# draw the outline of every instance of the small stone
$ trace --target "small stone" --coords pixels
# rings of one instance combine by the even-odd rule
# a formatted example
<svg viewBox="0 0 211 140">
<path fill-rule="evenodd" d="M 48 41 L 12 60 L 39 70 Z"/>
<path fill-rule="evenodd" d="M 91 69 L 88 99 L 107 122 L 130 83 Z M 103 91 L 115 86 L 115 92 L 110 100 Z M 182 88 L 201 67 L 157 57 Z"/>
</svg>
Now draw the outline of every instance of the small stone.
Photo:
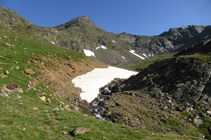
<svg viewBox="0 0 211 140">
<path fill-rule="evenodd" d="M 38 110 L 38 108 L 34 107 L 33 110 Z"/>
<path fill-rule="evenodd" d="M 60 103 L 64 105 L 64 102 L 60 101 Z"/>
<path fill-rule="evenodd" d="M 208 110 L 207 113 L 210 114 L 211 114 L 211 110 Z"/>
<path fill-rule="evenodd" d="M 7 76 L 5 75 L 3 75 L 2 78 L 7 78 Z"/>
<path fill-rule="evenodd" d="M 59 111 L 59 108 L 54 108 L 53 111 Z"/>
<path fill-rule="evenodd" d="M 203 124 L 203 121 L 200 119 L 194 119 L 194 124 L 197 128 L 198 127 L 202 124 Z"/>
<path fill-rule="evenodd" d="M 42 101 L 46 101 L 46 97 L 44 96 L 40 97 L 39 97 Z"/>
<path fill-rule="evenodd" d="M 166 105 L 163 109 L 165 110 L 169 108 L 167 107 Z"/>
<path fill-rule="evenodd" d="M 72 57 L 68 56 L 67 59 L 70 60 L 71 58 Z"/>
<path fill-rule="evenodd" d="M 63 135 L 67 135 L 68 133 L 69 132 L 64 132 L 66 131 L 62 132 Z"/>
<path fill-rule="evenodd" d="M 35 75 L 35 72 L 31 69 L 26 69 L 24 72 L 29 75 Z"/>
<path fill-rule="evenodd" d="M 74 108 L 75 111 L 79 111 L 79 107 L 75 105 Z"/>
<path fill-rule="evenodd" d="M 88 128 L 83 127 L 79 127 L 75 129 L 74 132 L 77 133 L 83 134 L 91 130 Z"/>
<path fill-rule="evenodd" d="M 9 71 L 5 71 L 5 74 L 9 74 Z"/>
<path fill-rule="evenodd" d="M 12 45 L 8 43 L 4 43 L 4 44 L 6 47 L 10 47 L 11 49 Z"/>
<path fill-rule="evenodd" d="M 21 96 L 17 95 L 17 97 L 18 99 L 23 98 Z"/>
<path fill-rule="evenodd" d="M 51 103 L 50 97 L 49 99 L 48 97 L 46 101 L 49 103 Z"/>
</svg>

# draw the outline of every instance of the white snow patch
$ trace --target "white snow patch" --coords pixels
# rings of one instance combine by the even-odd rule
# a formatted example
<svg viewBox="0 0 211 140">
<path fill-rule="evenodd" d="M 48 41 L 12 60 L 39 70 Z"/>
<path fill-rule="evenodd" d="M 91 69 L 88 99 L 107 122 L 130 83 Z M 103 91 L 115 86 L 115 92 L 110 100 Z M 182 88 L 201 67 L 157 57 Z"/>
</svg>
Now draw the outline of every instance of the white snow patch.
<svg viewBox="0 0 211 140">
<path fill-rule="evenodd" d="M 95 58 L 95 56 L 94 52 L 93 52 L 89 50 L 83 49 L 86 56 L 94 56 Z"/>
<path fill-rule="evenodd" d="M 135 53 L 135 50 L 130 50 L 129 52 L 133 54 L 142 59 L 146 59 L 141 56 Z"/>
<path fill-rule="evenodd" d="M 126 60 L 124 56 L 121 57 Z"/>
<path fill-rule="evenodd" d="M 52 44 L 56 44 L 52 41 L 51 42 Z"/>
<path fill-rule="evenodd" d="M 129 76 L 137 74 L 137 72 L 127 70 L 119 68 L 109 66 L 108 68 L 96 68 L 90 72 L 87 73 L 83 75 L 78 76 L 72 80 L 72 84 L 73 83 L 75 87 L 78 87 L 82 89 L 82 92 L 80 93 L 80 97 L 85 100 L 89 102 L 96 98 L 99 93 L 99 88 L 103 87 L 104 86 L 110 82 L 115 78 L 121 78 L 125 79 L 131 77 Z"/>
<path fill-rule="evenodd" d="M 96 50 L 101 48 L 104 49 L 108 49 L 104 46 L 102 45 L 98 47 L 97 46 Z"/>
<path fill-rule="evenodd" d="M 208 35 L 204 38 L 206 39 L 210 36 Z"/>
<path fill-rule="evenodd" d="M 114 42 L 116 41 L 112 40 L 113 43 L 116 43 Z"/>
<path fill-rule="evenodd" d="M 144 56 L 148 58 L 149 57 L 145 54 L 143 54 Z"/>
</svg>

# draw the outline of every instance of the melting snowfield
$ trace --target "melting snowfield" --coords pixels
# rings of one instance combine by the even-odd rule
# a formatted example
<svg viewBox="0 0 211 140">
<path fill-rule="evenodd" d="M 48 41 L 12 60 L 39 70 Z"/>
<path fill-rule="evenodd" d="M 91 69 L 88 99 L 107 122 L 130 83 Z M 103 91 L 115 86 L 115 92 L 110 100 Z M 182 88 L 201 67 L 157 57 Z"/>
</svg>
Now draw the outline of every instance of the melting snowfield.
<svg viewBox="0 0 211 140">
<path fill-rule="evenodd" d="M 115 78 L 120 78 L 124 79 L 128 78 L 132 75 L 134 75 L 138 73 L 136 72 L 127 70 L 119 68 L 117 68 L 109 66 L 108 68 L 95 68 L 94 70 L 83 75 L 78 76 L 72 80 L 73 83 L 75 87 L 78 87 L 82 89 L 80 96 L 82 99 L 87 101 L 90 102 L 96 98 L 99 93 L 99 88 L 103 87 L 104 86 L 110 82 Z"/>
</svg>

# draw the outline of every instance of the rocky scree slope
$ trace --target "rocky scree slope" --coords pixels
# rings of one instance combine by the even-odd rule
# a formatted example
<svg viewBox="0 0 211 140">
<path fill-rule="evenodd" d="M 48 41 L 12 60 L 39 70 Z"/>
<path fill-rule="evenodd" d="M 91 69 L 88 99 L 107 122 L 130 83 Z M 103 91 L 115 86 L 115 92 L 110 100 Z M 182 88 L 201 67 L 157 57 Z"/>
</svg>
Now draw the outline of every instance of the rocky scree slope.
<svg viewBox="0 0 211 140">
<path fill-rule="evenodd" d="M 206 26 L 188 25 L 190 26 L 185 26 L 178 28 L 171 28 L 167 33 L 167 31 L 157 36 L 146 36 L 134 35 L 126 33 L 119 34 L 119 39 L 126 41 L 132 44 L 133 46 L 132 48 L 137 52 L 147 54 L 145 55 L 152 56 L 167 53 L 178 51 L 182 50 L 196 43 L 209 38 L 211 37 L 211 26 Z"/>
<path fill-rule="evenodd" d="M 174 133 L 183 134 L 190 133 L 189 130 L 195 130 L 206 135 L 206 138 L 211 138 L 211 131 L 210 127 L 211 117 L 211 109 L 210 111 L 211 103 L 211 59 L 210 55 L 192 55 L 188 56 L 182 56 L 164 60 L 158 61 L 151 65 L 134 76 L 133 76 L 126 80 L 119 80 L 114 87 L 108 85 L 113 94 L 100 104 L 107 109 L 101 114 L 109 118 L 113 121 L 117 121 L 124 124 L 134 127 L 168 133 Z M 210 39 L 203 41 L 190 48 L 201 48 L 201 50 L 206 49 L 210 46 Z M 200 43 L 202 47 L 198 47 Z"/>
</svg>

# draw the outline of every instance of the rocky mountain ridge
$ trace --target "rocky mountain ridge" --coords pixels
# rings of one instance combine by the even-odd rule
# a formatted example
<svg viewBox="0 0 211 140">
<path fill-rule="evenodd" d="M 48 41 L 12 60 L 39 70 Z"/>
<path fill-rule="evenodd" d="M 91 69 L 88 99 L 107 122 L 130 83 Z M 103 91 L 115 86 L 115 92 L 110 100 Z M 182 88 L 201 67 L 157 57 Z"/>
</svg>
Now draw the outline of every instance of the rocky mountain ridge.
<svg viewBox="0 0 211 140">
<path fill-rule="evenodd" d="M 178 28 L 171 28 L 167 33 L 167 31 L 157 36 L 148 36 L 132 35 L 127 33 L 123 33 L 119 35 L 119 39 L 126 41 L 133 44 L 133 49 L 140 53 L 141 52 L 146 54 L 149 56 L 157 55 L 167 53 L 179 51 L 184 49 L 196 43 L 211 37 L 211 26 L 204 26 L 192 25 L 188 25 L 190 26 L 185 26 Z"/>
</svg>

